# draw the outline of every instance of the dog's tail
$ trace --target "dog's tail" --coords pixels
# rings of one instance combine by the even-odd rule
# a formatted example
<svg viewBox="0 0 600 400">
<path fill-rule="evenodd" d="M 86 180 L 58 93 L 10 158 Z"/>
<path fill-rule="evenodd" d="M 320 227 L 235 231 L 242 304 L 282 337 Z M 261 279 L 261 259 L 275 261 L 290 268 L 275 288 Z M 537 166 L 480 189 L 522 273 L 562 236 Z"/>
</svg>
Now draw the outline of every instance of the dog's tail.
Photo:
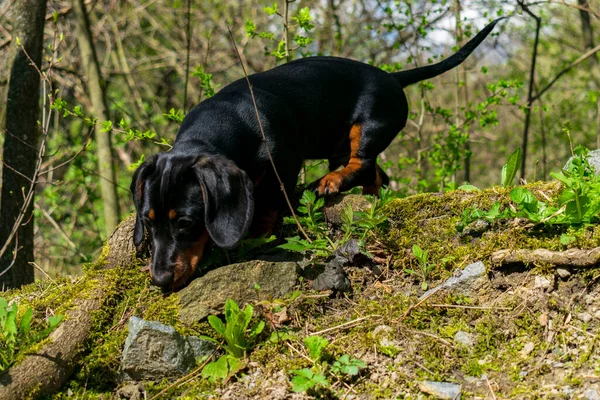
<svg viewBox="0 0 600 400">
<path fill-rule="evenodd" d="M 507 17 L 502 17 L 495 20 L 489 24 L 454 54 L 448 58 L 436 64 L 404 71 L 397 72 L 392 74 L 403 87 L 428 79 L 435 77 L 459 65 L 469 56 L 490 33 L 498 22 Z"/>
</svg>

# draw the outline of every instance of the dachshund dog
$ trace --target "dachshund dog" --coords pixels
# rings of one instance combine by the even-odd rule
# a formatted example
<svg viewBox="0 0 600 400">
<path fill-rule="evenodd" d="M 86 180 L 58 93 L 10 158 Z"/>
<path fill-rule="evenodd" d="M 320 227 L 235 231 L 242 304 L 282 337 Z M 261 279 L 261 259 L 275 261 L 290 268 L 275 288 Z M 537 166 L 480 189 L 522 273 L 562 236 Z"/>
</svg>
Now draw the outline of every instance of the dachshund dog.
<svg viewBox="0 0 600 400">
<path fill-rule="evenodd" d="M 296 60 L 267 71 L 249 76 L 258 111 L 256 111 L 246 78 L 237 80 L 193 108 L 186 116 L 179 130 L 172 151 L 152 156 L 136 170 L 130 187 L 137 212 L 134 234 L 135 246 L 141 244 L 145 230 L 150 233 L 152 258 L 151 273 L 153 283 L 167 291 L 183 287 L 193 275 L 208 243 L 227 249 L 235 247 L 249 230 L 251 235 L 269 234 L 284 203 L 280 185 L 271 163 L 269 152 L 286 191 L 292 193 L 305 159 L 328 159 L 330 172 L 316 182 L 314 187 L 319 196 L 328 195 L 362 186 L 364 193 L 377 193 L 379 188 L 388 183 L 388 178 L 376 162 L 376 158 L 405 126 L 408 114 L 408 105 L 403 87 L 437 76 L 459 65 L 488 35 L 499 20 L 494 20 L 455 54 L 436 64 L 410 70 L 391 73 L 357 61 L 333 57 L 312 57 Z"/>
</svg>

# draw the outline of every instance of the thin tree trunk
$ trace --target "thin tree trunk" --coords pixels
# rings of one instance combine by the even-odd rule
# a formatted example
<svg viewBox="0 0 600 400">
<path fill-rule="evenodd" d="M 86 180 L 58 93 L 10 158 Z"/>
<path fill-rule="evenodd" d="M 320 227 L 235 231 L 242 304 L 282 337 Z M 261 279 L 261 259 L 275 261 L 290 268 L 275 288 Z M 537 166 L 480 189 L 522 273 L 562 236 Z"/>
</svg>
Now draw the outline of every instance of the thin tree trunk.
<svg viewBox="0 0 600 400">
<path fill-rule="evenodd" d="M 541 18 L 531 12 L 524 3 L 520 2 L 520 4 L 524 11 L 534 19 L 536 23 L 536 29 L 530 68 L 527 106 L 525 120 L 523 135 L 522 150 L 521 179 L 525 181 L 526 175 L 527 149 L 528 139 L 528 135 L 531 117 L 531 108 L 532 104 L 535 99 L 533 92 L 535 77 L 535 71 L 537 60 L 537 55 L 539 39 L 539 35 L 541 27 Z"/>
<path fill-rule="evenodd" d="M 461 126 L 462 121 L 459 116 L 461 101 L 466 108 L 468 105 L 468 97 L 467 74 L 466 67 L 462 63 L 456 70 L 456 108 L 455 112 L 456 116 L 456 125 Z M 460 0 L 455 0 L 455 17 L 456 21 L 455 36 L 457 46 L 462 46 L 463 42 L 463 36 L 461 16 L 461 10 L 462 8 Z M 470 164 L 471 158 L 469 131 L 468 126 L 465 124 L 463 128 L 468 136 L 464 146 L 465 155 L 464 162 L 464 181 L 470 182 Z M 461 78 L 462 80 L 462 88 L 461 85 Z"/>
<path fill-rule="evenodd" d="M 582 8 L 579 9 L 583 39 L 585 48 L 587 50 L 593 49 L 595 47 L 594 40 L 594 35 L 593 30 L 590 19 L 590 13 L 585 9 L 589 8 L 590 0 L 578 0 L 578 3 Z M 599 63 L 597 56 L 591 56 L 589 60 L 590 65 L 598 65 Z"/>
<path fill-rule="evenodd" d="M 77 37 L 82 63 L 87 81 L 87 86 L 93 110 L 93 114 L 101 123 L 109 120 L 108 111 L 105 100 L 103 83 L 91 34 L 89 18 L 85 7 L 84 0 L 74 0 L 73 6 L 77 23 Z M 95 134 L 97 148 L 96 152 L 98 160 L 98 171 L 100 176 L 101 192 L 104 207 L 105 229 L 107 236 L 110 235 L 119 222 L 120 218 L 119 205 L 116 182 L 116 173 L 111 142 L 111 130 L 104 132 L 97 127 Z"/>
<path fill-rule="evenodd" d="M 0 246 L 6 243 L 23 208 L 25 194 L 22 188 L 29 188 L 36 169 L 37 152 L 36 147 L 39 134 L 38 122 L 41 78 L 37 69 L 41 64 L 46 5 L 46 0 L 19 0 L 12 5 L 12 14 L 14 25 L 12 36 L 18 38 L 22 47 L 18 46 L 16 42 L 12 43 L 13 49 L 11 53 L 12 65 L 6 103 L 6 132 L 3 151 L 3 166 L 0 214 Z M 25 215 L 10 248 L 0 260 L 0 272 L 7 270 L 0 278 L 0 289 L 19 287 L 34 281 L 33 266 L 29 263 L 34 261 L 33 222 L 33 201 L 24 211 Z"/>
<path fill-rule="evenodd" d="M 594 34 L 590 19 L 590 13 L 585 9 L 588 9 L 590 5 L 590 0 L 578 0 L 578 4 L 583 7 L 579 9 L 584 47 L 588 50 L 595 48 L 594 39 Z M 596 142 L 596 147 L 600 149 L 600 96 L 597 101 L 596 129 L 597 133 Z M 587 60 L 589 66 L 592 74 L 593 75 L 600 63 L 597 56 L 595 55 Z M 598 78 L 594 81 L 598 84 Z M 596 76 L 599 76 L 596 71 Z"/>
</svg>

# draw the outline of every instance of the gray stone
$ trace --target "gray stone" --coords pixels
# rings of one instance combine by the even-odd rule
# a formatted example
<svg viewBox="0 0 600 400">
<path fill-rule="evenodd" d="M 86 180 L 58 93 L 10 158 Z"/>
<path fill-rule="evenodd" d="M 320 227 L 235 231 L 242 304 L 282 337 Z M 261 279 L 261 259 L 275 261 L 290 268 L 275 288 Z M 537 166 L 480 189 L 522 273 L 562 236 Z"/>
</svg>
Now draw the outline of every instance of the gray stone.
<svg viewBox="0 0 600 400">
<path fill-rule="evenodd" d="M 187 339 L 193 353 L 196 359 L 205 357 L 211 355 L 214 351 L 216 347 L 215 343 L 195 336 L 189 336 Z"/>
<path fill-rule="evenodd" d="M 590 313 L 586 312 L 583 312 L 577 315 L 578 319 L 585 323 L 587 323 L 591 321 L 593 317 L 592 316 Z"/>
<path fill-rule="evenodd" d="M 145 391 L 142 384 L 136 382 L 134 383 L 129 383 L 118 389 L 115 394 L 115 398 L 121 400 L 142 400 L 147 397 Z M 70 394 L 71 397 L 74 394 Z"/>
<path fill-rule="evenodd" d="M 419 383 L 419 389 L 423 392 L 434 396 L 440 399 L 446 399 L 451 400 L 456 399 L 460 400 L 461 386 L 457 384 L 450 383 L 444 382 L 424 381 Z"/>
<path fill-rule="evenodd" d="M 584 394 L 586 400 L 600 400 L 600 395 L 596 389 L 590 388 Z"/>
<path fill-rule="evenodd" d="M 459 275 L 450 278 L 440 285 L 425 292 L 419 299 L 419 301 L 442 289 L 448 289 L 459 292 L 466 295 L 472 295 L 487 291 L 490 287 L 490 282 L 487 276 L 485 265 L 480 260 L 467 266 L 461 271 Z"/>
<path fill-rule="evenodd" d="M 296 262 L 270 262 L 262 260 L 255 260 L 247 262 L 229 265 L 217 268 L 208 272 L 203 276 L 192 281 L 188 286 L 177 293 L 181 304 L 180 313 L 182 321 L 188 324 L 201 320 L 209 315 L 222 313 L 225 302 L 229 297 L 234 300 L 242 307 L 247 303 L 281 297 L 294 289 L 298 276 Z"/>
<path fill-rule="evenodd" d="M 206 354 L 210 346 L 210 352 L 214 351 L 215 345 L 206 341 L 200 345 L 201 338 L 194 338 L 191 342 L 181 335 L 172 327 L 157 322 L 144 320 L 137 317 L 131 317 L 129 321 L 129 333 L 124 346 L 121 366 L 125 380 L 154 380 L 166 377 L 177 377 L 186 374 L 195 367 L 196 357 L 196 350 L 200 356 Z"/>
<path fill-rule="evenodd" d="M 491 223 L 484 219 L 480 219 L 473 222 L 464 228 L 463 232 L 462 232 L 461 236 L 466 236 L 479 237 L 491 228 Z"/>
<path fill-rule="evenodd" d="M 554 285 L 554 276 L 539 276 L 539 275 L 535 277 L 533 289 L 541 289 L 549 292 Z"/>
<path fill-rule="evenodd" d="M 535 348 L 535 344 L 533 342 L 530 342 L 526 343 L 520 353 L 524 357 L 528 356 Z"/>
<path fill-rule="evenodd" d="M 588 162 L 597 175 L 600 173 L 600 150 L 591 150 L 588 154 L 586 158 L 587 158 Z M 567 170 L 569 166 L 573 159 L 573 157 L 571 157 L 566 163 L 564 167 L 563 168 Z"/>
<path fill-rule="evenodd" d="M 454 339 L 455 341 L 464 345 L 470 348 L 474 347 L 474 341 L 472 335 L 464 331 L 461 330 L 455 333 Z"/>
<path fill-rule="evenodd" d="M 557 275 L 562 279 L 567 279 L 571 276 L 571 272 L 567 269 L 563 268 L 557 268 L 556 271 Z"/>
<path fill-rule="evenodd" d="M 341 225 L 343 222 L 341 217 L 345 208 L 349 205 L 355 211 L 367 211 L 371 206 L 371 204 L 364 196 L 356 194 L 340 194 L 328 198 L 324 210 L 325 220 L 332 225 Z M 354 218 L 357 219 L 356 215 Z"/>
</svg>

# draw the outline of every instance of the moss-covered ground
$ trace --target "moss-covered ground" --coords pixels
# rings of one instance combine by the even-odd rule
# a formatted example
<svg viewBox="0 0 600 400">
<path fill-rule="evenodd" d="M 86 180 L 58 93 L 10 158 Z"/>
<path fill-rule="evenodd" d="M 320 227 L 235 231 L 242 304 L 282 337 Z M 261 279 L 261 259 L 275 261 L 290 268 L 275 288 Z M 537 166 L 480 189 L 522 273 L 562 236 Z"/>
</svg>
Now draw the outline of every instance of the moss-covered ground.
<svg viewBox="0 0 600 400">
<path fill-rule="evenodd" d="M 600 245 L 600 226 L 532 226 L 520 221 L 494 221 L 482 231 L 467 235 L 460 235 L 455 227 L 464 209 L 473 206 L 488 210 L 495 200 L 509 207 L 508 190 L 494 188 L 479 192 L 456 191 L 445 194 L 423 194 L 393 201 L 386 209 L 389 221 L 368 238 L 368 246 L 382 272 L 380 277 L 359 265 L 348 269 L 353 289 L 351 293 L 334 295 L 312 292 L 307 281 L 298 285 L 300 292 L 256 307 L 268 323 L 244 370 L 225 383 L 210 383 L 197 372 L 178 382 L 160 380 L 142 383 L 147 398 L 227 398 L 231 399 L 320 398 L 429 398 L 419 390 L 419 382 L 429 380 L 462 384 L 462 398 L 576 398 L 591 390 L 600 390 L 600 354 L 597 349 L 600 320 L 599 271 L 595 268 L 580 270 L 566 268 L 559 273 L 550 265 L 517 265 L 509 268 L 491 265 L 490 256 L 496 250 L 543 248 L 560 251 L 569 248 L 594 248 Z M 213 334 L 206 321 L 185 327 L 178 319 L 176 296 L 165 296 L 150 285 L 147 273 L 141 271 L 140 264 L 127 267 L 109 271 L 89 265 L 85 276 L 40 282 L 7 294 L 25 307 L 33 307 L 37 316 L 64 312 L 74 305 L 73 298 L 92 288 L 101 275 L 110 294 L 94 317 L 95 331 L 85 344 L 85 354 L 72 378 L 56 398 L 113 398 L 122 384 L 119 380 L 120 356 L 127 333 L 127 320 L 132 315 L 169 324 L 184 334 Z M 302 338 L 316 333 L 328 340 L 327 355 L 332 362 L 344 353 L 363 360 L 368 366 L 358 375 L 341 379 L 329 375 L 330 387 L 298 394 L 292 392 L 291 370 L 313 366 Z M 421 302 L 417 298 L 424 293 L 421 275 L 406 273 L 407 269 L 420 270 L 411 250 L 415 244 L 428 251 L 432 269 L 426 281 L 428 287 L 436 286 L 470 263 L 482 260 L 489 272 L 490 286 L 484 293 L 441 291 Z M 557 185 L 545 183 L 528 186 L 541 199 L 551 199 L 559 189 Z M 454 338 L 459 330 L 472 339 L 472 345 L 463 344 Z M 269 339 L 276 330 L 284 340 Z M 564 235 L 571 237 L 567 244 L 561 244 Z"/>
</svg>

